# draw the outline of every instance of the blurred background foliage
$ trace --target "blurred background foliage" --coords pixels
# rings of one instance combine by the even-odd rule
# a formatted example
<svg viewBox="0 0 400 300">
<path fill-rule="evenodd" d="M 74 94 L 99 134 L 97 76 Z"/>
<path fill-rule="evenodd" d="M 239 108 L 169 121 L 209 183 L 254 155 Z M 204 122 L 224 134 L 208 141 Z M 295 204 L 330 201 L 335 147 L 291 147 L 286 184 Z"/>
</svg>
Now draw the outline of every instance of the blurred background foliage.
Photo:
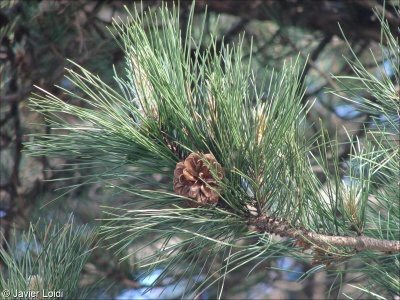
<svg viewBox="0 0 400 300">
<path fill-rule="evenodd" d="M 75 68 L 67 59 L 74 61 L 113 86 L 113 65 L 119 74 L 124 72 L 124 54 L 110 33 L 113 18 L 118 22 L 127 18 L 124 4 L 131 11 L 135 5 L 139 10 L 155 9 L 161 5 L 160 1 L 113 1 L 62 0 L 58 1 L 0 1 L 0 32 L 1 36 L 0 55 L 0 144 L 0 242 L 6 254 L 14 249 L 30 250 L 29 245 L 21 243 L 23 231 L 33 234 L 31 222 L 35 224 L 41 219 L 45 221 L 35 226 L 36 232 L 45 232 L 52 227 L 48 222 L 78 226 L 85 224 L 92 228 L 101 216 L 101 205 L 118 206 L 128 202 L 131 196 L 120 193 L 115 195 L 98 184 L 78 186 L 93 169 L 75 169 L 73 160 L 68 161 L 46 157 L 27 158 L 23 151 L 23 143 L 29 140 L 28 134 L 50 129 L 36 124 L 43 123 L 42 117 L 28 108 L 28 98 L 36 85 L 67 101 L 71 101 L 53 85 L 73 90 L 71 82 L 64 77 L 66 68 Z M 351 55 L 339 27 L 339 23 L 349 43 L 367 70 L 374 73 L 376 65 L 369 52 L 370 48 L 382 67 L 387 65 L 380 51 L 381 31 L 380 23 L 372 9 L 382 12 L 386 5 L 385 16 L 394 35 L 398 34 L 398 1 L 362 0 L 315 1 L 299 0 L 265 1 L 258 0 L 248 1 L 214 1 L 198 0 L 195 7 L 194 34 L 199 34 L 206 7 L 208 11 L 205 21 L 205 43 L 209 34 L 220 37 L 215 45 L 217 51 L 223 44 L 238 43 L 238 35 L 244 35 L 244 53 L 249 52 L 252 42 L 253 70 L 262 70 L 266 65 L 279 70 L 285 61 L 299 54 L 306 66 L 302 80 L 307 89 L 302 101 L 305 106 L 312 107 L 306 116 L 311 138 L 323 125 L 330 137 L 336 136 L 339 151 L 333 154 L 342 164 L 345 172 L 352 145 L 348 140 L 347 131 L 354 136 L 354 142 L 363 138 L 365 128 L 371 125 L 371 114 L 360 112 L 337 95 L 326 93 L 327 89 L 338 90 L 342 88 L 329 74 L 345 76 L 353 73 L 344 58 Z M 267 264 L 294 271 L 290 273 L 271 272 L 267 275 L 260 267 L 245 279 L 251 267 L 244 267 L 228 275 L 224 298 L 237 299 L 247 298 L 324 299 L 334 279 L 328 276 L 329 271 L 323 271 L 299 282 L 299 273 L 311 268 L 308 264 L 288 259 L 280 259 Z M 91 297 L 105 298 L 121 296 L 123 291 L 145 289 L 147 282 L 135 279 L 135 272 L 128 261 L 120 263 L 114 253 L 103 247 L 96 247 L 83 266 L 78 286 L 83 289 L 101 280 L 90 292 Z M 180 1 L 180 23 L 184 29 L 192 2 Z M 58 179 L 72 176 L 77 188 L 67 192 L 66 187 L 72 184 Z M 323 184 L 327 179 L 316 163 L 314 169 Z M 3 275 L 8 273 L 4 256 L 0 262 Z M 335 288 L 328 298 L 337 298 L 339 290 Z M 154 179 L 161 181 L 165 180 L 161 174 L 153 174 Z M 345 285 L 341 292 L 351 292 L 354 288 Z M 14 248 L 6 246 L 6 241 L 15 240 Z M 170 298 L 180 298 L 176 291 Z M 91 236 L 85 240 L 95 244 Z M 74 223 L 70 222 L 71 212 L 74 216 Z M 356 278 L 358 273 L 345 275 Z"/>
</svg>

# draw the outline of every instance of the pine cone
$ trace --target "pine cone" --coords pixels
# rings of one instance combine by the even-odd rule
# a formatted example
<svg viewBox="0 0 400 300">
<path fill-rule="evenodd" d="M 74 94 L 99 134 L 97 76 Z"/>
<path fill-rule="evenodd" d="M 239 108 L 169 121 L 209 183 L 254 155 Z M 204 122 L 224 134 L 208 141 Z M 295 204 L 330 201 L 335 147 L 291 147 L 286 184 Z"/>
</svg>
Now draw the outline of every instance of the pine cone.
<svg viewBox="0 0 400 300">
<path fill-rule="evenodd" d="M 192 152 L 185 160 L 185 161 L 177 163 L 174 173 L 174 191 L 178 194 L 196 200 L 198 203 L 191 201 L 185 201 L 186 204 L 191 207 L 197 207 L 203 203 L 213 204 L 217 202 L 219 197 L 218 193 L 221 189 L 218 185 L 211 172 L 209 166 L 212 166 L 213 172 L 217 174 L 219 181 L 224 177 L 224 170 L 218 162 L 217 162 L 212 154 L 206 154 L 203 159 L 198 155 Z M 207 158 L 208 164 L 207 164 L 202 160 Z"/>
</svg>

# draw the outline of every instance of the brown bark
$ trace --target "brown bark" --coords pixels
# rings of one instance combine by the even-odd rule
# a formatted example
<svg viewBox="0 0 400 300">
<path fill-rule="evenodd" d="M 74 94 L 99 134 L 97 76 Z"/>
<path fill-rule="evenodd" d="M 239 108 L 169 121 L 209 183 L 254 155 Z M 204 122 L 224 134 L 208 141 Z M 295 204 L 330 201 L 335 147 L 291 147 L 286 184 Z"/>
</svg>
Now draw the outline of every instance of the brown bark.
<svg viewBox="0 0 400 300">
<path fill-rule="evenodd" d="M 254 226 L 258 232 L 263 233 L 267 232 L 282 236 L 283 237 L 291 238 L 302 241 L 310 246 L 319 248 L 320 249 L 326 249 L 332 247 L 348 247 L 353 248 L 358 252 L 368 250 L 372 250 L 390 253 L 396 253 L 400 252 L 400 241 L 388 240 L 384 240 L 362 236 L 332 236 L 313 232 L 303 229 L 290 226 L 284 222 L 276 220 L 263 216 L 259 217 L 251 217 L 249 220 L 249 225 Z"/>
</svg>

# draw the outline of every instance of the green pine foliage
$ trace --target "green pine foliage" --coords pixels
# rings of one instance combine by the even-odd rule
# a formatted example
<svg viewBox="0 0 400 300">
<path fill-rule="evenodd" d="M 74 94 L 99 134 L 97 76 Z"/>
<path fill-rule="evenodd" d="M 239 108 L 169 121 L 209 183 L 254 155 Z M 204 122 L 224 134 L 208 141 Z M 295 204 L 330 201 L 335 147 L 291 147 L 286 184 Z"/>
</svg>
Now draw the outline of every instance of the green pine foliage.
<svg viewBox="0 0 400 300">
<path fill-rule="evenodd" d="M 92 249 L 96 246 L 97 229 L 91 229 L 86 226 L 75 226 L 72 216 L 65 225 L 61 226 L 50 223 L 45 225 L 43 221 L 30 225 L 29 230 L 19 237 L 15 237 L 11 243 L 7 244 L 7 248 L 0 248 L 0 257 L 7 267 L 8 276 L 0 272 L 0 287 L 2 291 L 2 297 L 8 298 L 4 291 L 9 291 L 13 295 L 23 292 L 33 292 L 30 295 L 18 296 L 20 298 L 37 298 L 42 299 L 52 295 L 66 299 L 82 299 L 86 298 L 90 291 L 86 288 L 81 289 L 78 285 L 81 273 Z"/>
<path fill-rule="evenodd" d="M 32 135 L 33 141 L 26 144 L 29 154 L 37 156 L 74 157 L 82 169 L 103 170 L 85 178 L 87 183 L 98 182 L 132 196 L 132 204 L 120 208 L 106 207 L 101 233 L 104 239 L 114 241 L 108 246 L 126 259 L 134 258 L 135 268 L 144 268 L 148 274 L 160 266 L 165 270 L 155 283 L 170 278 L 177 283 L 186 278 L 198 276 L 187 288 L 185 297 L 192 297 L 215 283 L 220 297 L 228 273 L 246 264 L 265 266 L 267 259 L 289 256 L 312 263 L 314 267 L 305 276 L 327 267 L 339 279 L 331 288 L 340 288 L 345 273 L 354 271 L 344 265 L 350 262 L 358 265 L 359 270 L 368 280 L 367 285 L 355 287 L 361 292 L 377 298 L 388 297 L 399 294 L 399 217 L 398 167 L 399 157 L 399 90 L 399 41 L 391 35 L 381 14 L 383 36 L 388 46 L 382 46 L 382 54 L 389 61 L 396 81 L 391 81 L 381 66 L 379 75 L 371 74 L 357 58 L 349 63 L 357 76 L 349 78 L 337 78 L 344 90 L 334 92 L 357 104 L 358 108 L 374 115 L 375 125 L 353 149 L 348 168 L 348 184 L 339 175 L 340 162 L 334 161 L 333 174 L 328 163 L 327 152 L 334 153 L 337 146 L 324 132 L 310 140 L 303 124 L 304 109 L 300 103 L 304 92 L 300 82 L 302 68 L 297 60 L 289 61 L 278 71 L 265 69 L 261 80 L 250 67 L 251 59 L 243 63 L 242 39 L 235 45 L 223 46 L 220 52 L 215 51 L 216 38 L 212 38 L 205 51 L 200 52 L 202 34 L 197 38 L 192 35 L 192 9 L 185 35 L 179 30 L 178 9 L 163 7 L 156 13 L 131 14 L 129 22 L 116 23 L 112 30 L 124 51 L 126 59 L 126 76 L 114 75 L 121 90 L 114 90 L 97 77 L 78 65 L 68 71 L 68 78 L 76 87 L 72 90 L 63 89 L 70 99 L 78 99 L 86 104 L 84 108 L 43 90 L 31 98 L 31 108 L 44 115 L 53 133 Z M 225 171 L 223 179 L 217 179 L 219 200 L 215 205 L 207 204 L 194 208 L 187 207 L 182 200 L 195 201 L 174 193 L 172 181 L 176 165 L 191 153 L 212 154 Z M 314 158 L 318 160 L 328 179 L 328 185 L 322 186 L 312 171 L 310 161 Z M 171 180 L 166 185 L 148 176 L 158 172 Z M 142 250 L 151 245 L 158 250 L 138 259 Z M 351 243 L 351 238 L 365 238 L 375 238 L 362 245 Z M 318 142 L 319 158 L 310 154 Z M 206 276 L 206 280 L 200 280 L 200 273 Z M 28 272 L 19 275 L 27 279 Z M 143 183 L 153 188 L 142 188 Z M 383 247 L 378 241 L 387 242 Z M 215 179 L 216 170 L 211 168 Z M 286 239 L 275 238 L 278 234 Z"/>
</svg>

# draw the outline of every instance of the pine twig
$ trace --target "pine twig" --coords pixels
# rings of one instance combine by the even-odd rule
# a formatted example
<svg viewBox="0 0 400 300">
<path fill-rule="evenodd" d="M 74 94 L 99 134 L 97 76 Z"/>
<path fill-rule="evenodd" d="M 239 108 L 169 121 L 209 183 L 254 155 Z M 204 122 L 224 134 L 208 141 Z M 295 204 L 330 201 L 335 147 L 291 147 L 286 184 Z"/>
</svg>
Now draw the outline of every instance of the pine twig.
<svg viewBox="0 0 400 300">
<path fill-rule="evenodd" d="M 251 216 L 249 220 L 249 224 L 255 227 L 257 231 L 262 233 L 267 232 L 286 237 L 304 241 L 309 244 L 316 246 L 322 249 L 333 246 L 340 247 L 350 247 L 359 252 L 367 250 L 372 250 L 390 253 L 396 253 L 400 252 L 400 241 L 385 240 L 367 237 L 365 236 L 332 236 L 311 232 L 305 229 L 292 227 L 283 221 L 279 221 L 275 219 L 264 216 L 255 217 Z"/>
</svg>

